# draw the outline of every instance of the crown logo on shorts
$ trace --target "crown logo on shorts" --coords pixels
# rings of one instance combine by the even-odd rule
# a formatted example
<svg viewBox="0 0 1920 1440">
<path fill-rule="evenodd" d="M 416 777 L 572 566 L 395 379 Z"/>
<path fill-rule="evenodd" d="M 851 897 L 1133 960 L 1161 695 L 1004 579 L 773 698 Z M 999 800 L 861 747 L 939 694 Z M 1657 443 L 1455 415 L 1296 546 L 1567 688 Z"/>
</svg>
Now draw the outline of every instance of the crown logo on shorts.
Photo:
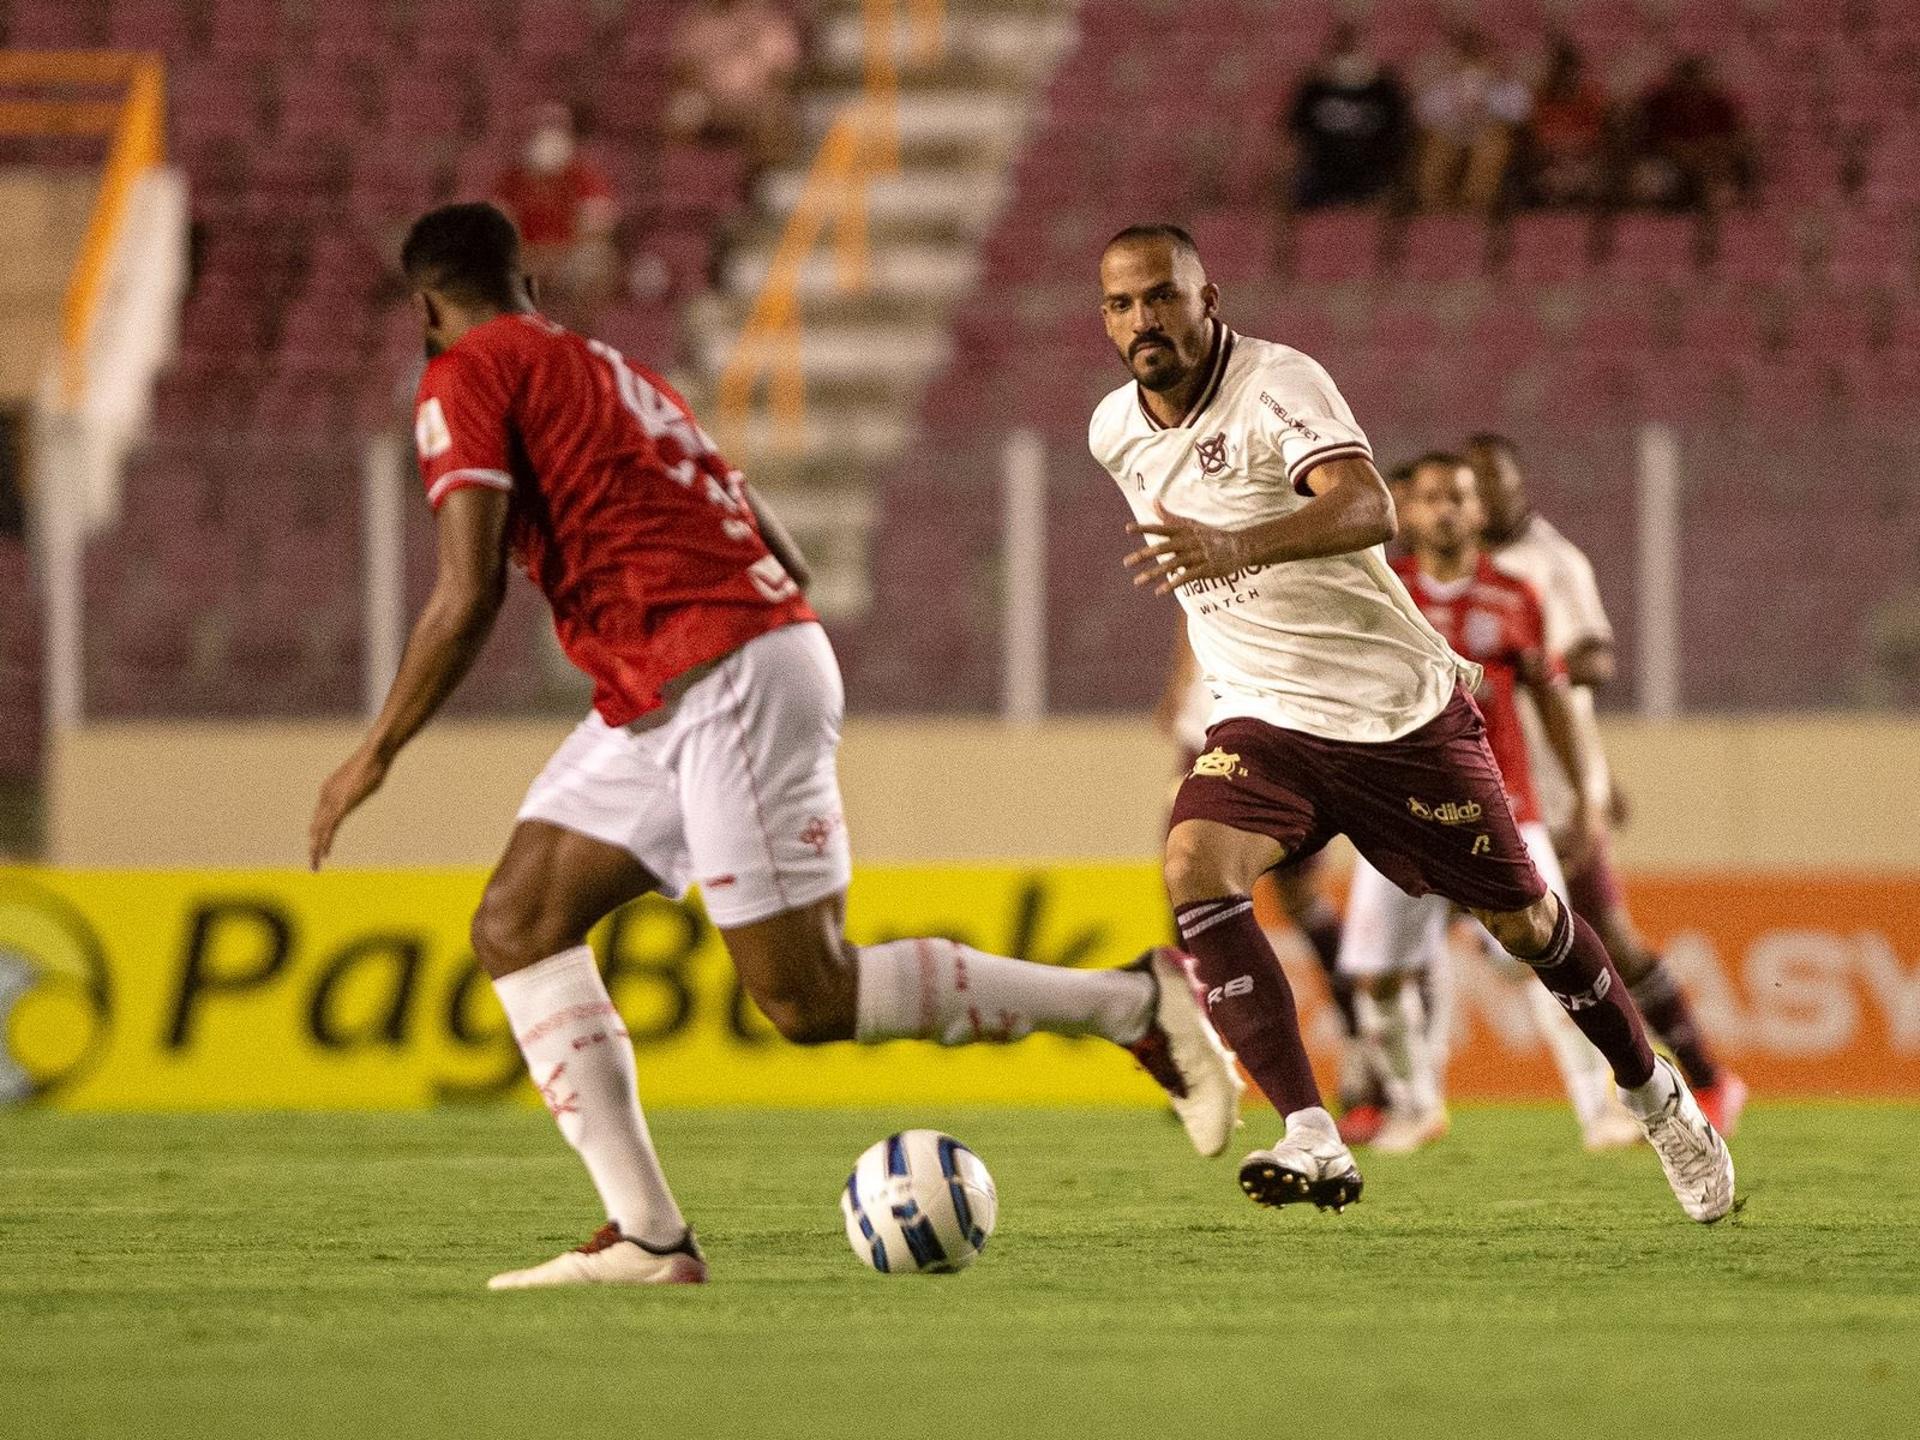
<svg viewBox="0 0 1920 1440">
<path fill-rule="evenodd" d="M 1240 764 L 1241 757 L 1236 753 L 1229 753 L 1218 747 L 1197 757 L 1190 773 L 1196 777 L 1232 777 L 1236 775 L 1244 776 L 1247 772 Z"/>
</svg>

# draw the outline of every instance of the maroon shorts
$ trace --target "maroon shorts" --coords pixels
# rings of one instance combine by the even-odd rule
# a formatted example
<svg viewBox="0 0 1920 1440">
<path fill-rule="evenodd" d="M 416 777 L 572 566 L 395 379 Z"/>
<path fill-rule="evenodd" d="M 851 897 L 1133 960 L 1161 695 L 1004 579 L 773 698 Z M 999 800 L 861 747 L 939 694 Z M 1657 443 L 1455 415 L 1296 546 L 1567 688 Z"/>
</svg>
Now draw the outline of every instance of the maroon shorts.
<svg viewBox="0 0 1920 1440">
<path fill-rule="evenodd" d="M 1614 864 L 1610 838 L 1603 835 L 1591 849 L 1586 860 L 1577 870 L 1569 868 L 1566 873 L 1569 900 L 1576 913 L 1597 923 L 1608 911 L 1625 905 L 1624 890 Z"/>
<path fill-rule="evenodd" d="M 1489 747 L 1480 711 L 1466 690 L 1458 689 L 1445 709 L 1428 724 L 1396 740 L 1371 744 L 1328 740 L 1243 717 L 1228 719 L 1208 730 L 1206 751 L 1198 757 L 1176 796 L 1170 823 L 1204 819 L 1272 838 L 1285 847 L 1287 863 L 1305 859 L 1342 832 L 1384 876 L 1414 896 L 1435 892 L 1471 909 L 1502 912 L 1524 909 L 1547 893 L 1512 816 L 1500 772 Z"/>
</svg>

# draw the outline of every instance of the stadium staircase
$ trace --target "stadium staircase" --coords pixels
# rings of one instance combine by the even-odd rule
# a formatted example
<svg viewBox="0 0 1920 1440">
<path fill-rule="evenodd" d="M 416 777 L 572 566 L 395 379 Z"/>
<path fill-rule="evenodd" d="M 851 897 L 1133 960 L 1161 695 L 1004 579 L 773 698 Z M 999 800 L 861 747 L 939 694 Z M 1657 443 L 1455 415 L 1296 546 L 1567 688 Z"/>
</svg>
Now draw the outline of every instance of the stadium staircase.
<svg viewBox="0 0 1920 1440">
<path fill-rule="evenodd" d="M 954 318 L 978 296 L 981 243 L 1007 200 L 1007 179 L 1052 68 L 1073 41 L 1072 0 L 948 0 L 937 52 L 923 53 L 906 5 L 895 6 L 891 45 L 899 75 L 897 173 L 879 178 L 868 195 L 868 283 L 843 291 L 831 246 L 822 246 L 801 267 L 798 278 L 806 404 L 804 425 L 787 431 L 758 410 L 737 450 L 755 482 L 777 499 L 815 560 L 828 562 L 823 609 L 849 618 L 863 609 L 870 558 L 864 541 L 874 477 L 912 444 L 923 390 L 948 359 Z M 809 167 L 831 125 L 861 103 L 875 7 L 860 0 L 832 0 L 818 8 L 814 64 L 802 87 L 803 140 L 796 163 L 763 177 L 751 214 L 714 291 L 696 300 L 689 319 L 699 338 L 694 358 L 713 391 L 773 270 L 774 256 L 809 184 Z"/>
</svg>

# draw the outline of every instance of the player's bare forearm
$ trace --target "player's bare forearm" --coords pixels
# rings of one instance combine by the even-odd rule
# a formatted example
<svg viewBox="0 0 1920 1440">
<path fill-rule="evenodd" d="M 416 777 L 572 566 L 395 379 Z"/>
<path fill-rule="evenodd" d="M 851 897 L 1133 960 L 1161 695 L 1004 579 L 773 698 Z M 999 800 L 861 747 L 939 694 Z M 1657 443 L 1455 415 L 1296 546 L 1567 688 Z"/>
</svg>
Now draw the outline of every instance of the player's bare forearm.
<svg viewBox="0 0 1920 1440">
<path fill-rule="evenodd" d="M 1616 676 L 1616 660 L 1614 646 L 1605 640 L 1591 638 L 1572 645 L 1565 657 L 1565 667 L 1569 681 L 1573 686 L 1597 688 L 1607 686 Z"/>
<path fill-rule="evenodd" d="M 358 748 L 324 781 L 309 828 L 309 863 L 316 871 L 327 857 L 341 821 L 379 788 L 395 755 L 432 716 L 472 666 L 493 626 L 504 594 L 504 535 L 509 502 L 505 493 L 491 488 L 472 487 L 457 490 L 443 501 L 437 519 L 439 562 L 434 590 L 414 627 L 382 710 Z"/>
<path fill-rule="evenodd" d="M 1160 509 L 1160 523 L 1134 522 L 1126 528 L 1151 542 L 1125 557 L 1126 565 L 1138 568 L 1133 583 L 1154 586 L 1161 595 L 1188 581 L 1220 578 L 1248 568 L 1357 552 L 1391 539 L 1397 531 L 1394 508 L 1388 488 L 1369 461 L 1348 458 L 1314 467 L 1306 479 L 1315 499 L 1285 516 L 1235 529 L 1208 526 Z"/>
<path fill-rule="evenodd" d="M 387 699 L 362 745 L 363 750 L 388 764 L 431 718 L 469 672 L 490 634 L 499 610 L 500 594 L 443 593 L 438 587 L 415 622 Z"/>
<path fill-rule="evenodd" d="M 1581 724 L 1573 704 L 1569 686 L 1561 679 L 1544 679 L 1530 684 L 1549 745 L 1565 771 L 1581 806 L 1596 814 L 1605 812 L 1606 798 L 1600 782 L 1603 772 L 1594 749 L 1594 740 Z"/>
<path fill-rule="evenodd" d="M 810 568 L 796 541 L 761 495 L 749 484 L 747 491 L 749 503 L 755 515 L 763 542 L 798 586 L 804 590 L 809 586 L 812 577 Z"/>
</svg>

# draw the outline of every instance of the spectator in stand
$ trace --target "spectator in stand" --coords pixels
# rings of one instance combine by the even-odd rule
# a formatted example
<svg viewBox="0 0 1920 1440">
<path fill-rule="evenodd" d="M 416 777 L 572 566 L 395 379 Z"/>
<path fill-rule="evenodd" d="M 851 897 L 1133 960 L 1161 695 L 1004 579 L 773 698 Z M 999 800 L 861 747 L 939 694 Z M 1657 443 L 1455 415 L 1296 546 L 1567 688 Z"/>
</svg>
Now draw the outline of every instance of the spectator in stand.
<svg viewBox="0 0 1920 1440">
<path fill-rule="evenodd" d="M 672 37 L 673 89 L 666 108 L 666 129 L 677 138 L 739 145 L 756 168 L 778 162 L 791 150 L 791 87 L 803 53 L 794 18 L 768 0 L 707 0 L 688 11 Z"/>
<path fill-rule="evenodd" d="M 542 309 L 574 328 L 590 328 L 593 314 L 618 288 L 619 259 L 612 239 L 619 212 L 610 178 L 580 151 L 571 113 L 564 104 L 548 103 L 533 108 L 521 156 L 495 180 L 493 198 L 521 230 L 524 269 L 539 282 Z"/>
<path fill-rule="evenodd" d="M 1434 211 L 1466 209 L 1489 213 L 1501 198 L 1521 126 L 1529 116 L 1533 99 L 1525 83 L 1511 73 L 1504 58 L 1482 31 L 1462 25 L 1450 37 L 1451 55 L 1442 73 L 1420 93 L 1415 113 L 1420 129 L 1416 179 L 1420 207 Z"/>
<path fill-rule="evenodd" d="M 1344 22 L 1334 28 L 1326 55 L 1303 79 L 1290 104 L 1285 123 L 1291 145 L 1290 170 L 1284 189 L 1294 207 L 1302 209 L 1362 203 L 1384 196 L 1403 179 L 1411 132 L 1409 103 L 1396 75 L 1363 47 L 1356 26 Z"/>
<path fill-rule="evenodd" d="M 1641 97 L 1637 113 L 1634 194 L 1639 201 L 1668 208 L 1717 211 L 1745 197 L 1752 190 L 1754 175 L 1752 151 L 1739 102 L 1715 82 L 1708 60 L 1698 55 L 1678 58 L 1669 74 Z"/>
<path fill-rule="evenodd" d="M 1589 207 L 1604 203 L 1613 192 L 1613 129 L 1608 101 L 1600 84 L 1588 74 L 1583 56 L 1569 40 L 1558 39 L 1550 54 L 1547 72 L 1535 95 L 1523 142 L 1523 188 L 1529 203 L 1544 206 Z"/>
</svg>

